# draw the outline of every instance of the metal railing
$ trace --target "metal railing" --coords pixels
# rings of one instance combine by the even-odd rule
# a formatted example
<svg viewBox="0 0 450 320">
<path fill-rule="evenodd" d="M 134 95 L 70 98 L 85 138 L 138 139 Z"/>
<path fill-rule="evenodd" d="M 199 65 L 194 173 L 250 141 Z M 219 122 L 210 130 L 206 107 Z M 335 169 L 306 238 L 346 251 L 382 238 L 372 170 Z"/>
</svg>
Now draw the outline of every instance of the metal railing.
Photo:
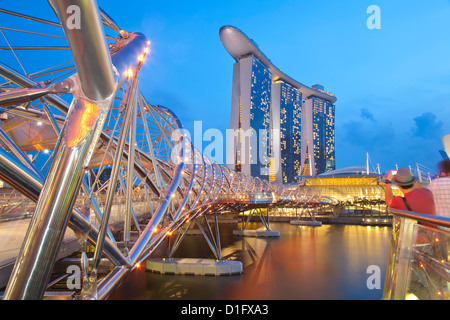
<svg viewBox="0 0 450 320">
<path fill-rule="evenodd" d="M 449 290 L 450 286 L 450 266 L 449 262 L 450 252 L 450 218 L 399 210 L 390 208 L 389 212 L 393 214 L 393 228 L 386 273 L 383 300 L 450 300 Z"/>
</svg>

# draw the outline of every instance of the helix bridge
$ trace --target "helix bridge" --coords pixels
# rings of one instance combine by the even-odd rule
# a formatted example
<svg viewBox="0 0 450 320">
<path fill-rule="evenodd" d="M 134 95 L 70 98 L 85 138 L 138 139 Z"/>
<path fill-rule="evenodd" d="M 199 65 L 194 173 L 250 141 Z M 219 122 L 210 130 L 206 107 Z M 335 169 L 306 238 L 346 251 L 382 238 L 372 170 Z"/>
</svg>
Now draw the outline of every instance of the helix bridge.
<svg viewBox="0 0 450 320">
<path fill-rule="evenodd" d="M 245 175 L 208 159 L 185 137 L 181 120 L 168 108 L 151 104 L 140 91 L 141 69 L 151 51 L 151 42 L 142 33 L 125 31 L 92 0 L 48 0 L 49 11 L 54 11 L 54 20 L 40 18 L 0 8 L 2 17 L 0 29 L 2 40 L 0 70 L 0 179 L 7 184 L 1 204 L 1 218 L 7 221 L 18 216 L 29 219 L 3 299 L 42 299 L 60 279 L 53 279 L 52 272 L 67 229 L 75 234 L 81 254 L 80 262 L 84 288 L 78 293 L 82 299 L 106 299 L 128 274 L 143 263 L 165 239 L 193 221 L 202 221 L 226 212 L 249 212 L 260 217 L 269 231 L 270 226 L 261 208 L 289 206 L 303 208 L 331 201 L 316 191 L 298 186 L 288 187 Z M 220 260 L 220 239 L 212 239 L 208 244 Z M 105 258 L 113 267 L 105 275 L 99 271 Z M 93 254 L 88 259 L 87 248 L 95 248 Z M 208 224 L 203 229 L 211 235 L 211 229 Z"/>
<path fill-rule="evenodd" d="M 64 295 L 72 299 L 106 300 L 129 274 L 142 266 L 173 236 L 168 256 L 172 257 L 192 226 L 198 226 L 217 262 L 222 260 L 218 219 L 230 214 L 242 216 L 242 232 L 253 217 L 259 217 L 265 231 L 270 232 L 269 213 L 287 209 L 309 214 L 312 220 L 317 210 L 342 210 L 347 207 L 376 208 L 386 215 L 386 209 L 380 175 L 368 175 L 311 177 L 293 185 L 284 185 L 245 175 L 208 158 L 192 144 L 179 118 L 168 108 L 150 103 L 142 92 L 145 74 L 142 69 L 151 54 L 151 43 L 145 34 L 123 30 L 94 0 L 49 0 L 37 10 L 43 17 L 17 12 L 14 6 L 28 12 L 35 10 L 10 2 L 7 9 L 0 9 L 0 213 L 0 287 L 5 289 L 0 295 L 3 300 L 34 300 L 60 298 Z M 393 230 L 383 299 L 404 299 L 410 296 L 422 299 L 448 299 L 448 237 L 449 219 L 410 212 L 388 209 L 393 216 Z M 60 286 L 71 277 L 66 265 L 79 267 L 82 286 Z M 420 232 L 429 236 L 430 243 L 417 245 L 414 240 Z M 417 164 L 418 180 L 430 179 Z M 423 225 L 417 221 L 445 228 L 438 229 Z"/>
</svg>

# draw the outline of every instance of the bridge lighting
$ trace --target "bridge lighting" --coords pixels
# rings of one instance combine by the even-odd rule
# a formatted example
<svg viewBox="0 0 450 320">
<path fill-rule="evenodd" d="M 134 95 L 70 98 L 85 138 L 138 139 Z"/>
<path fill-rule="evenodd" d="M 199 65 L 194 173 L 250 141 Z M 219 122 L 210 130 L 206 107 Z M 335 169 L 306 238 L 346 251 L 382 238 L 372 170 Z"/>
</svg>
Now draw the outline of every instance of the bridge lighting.
<svg viewBox="0 0 450 320">
<path fill-rule="evenodd" d="M 120 30 L 119 33 L 122 38 L 127 39 L 129 36 L 128 32 L 124 31 L 125 30 Z"/>
<path fill-rule="evenodd" d="M 413 295 L 415 294 L 409 293 L 407 294 L 406 295 L 405 300 L 418 300 L 417 296 Z"/>
<path fill-rule="evenodd" d="M 145 47 L 144 49 L 144 53 L 147 54 L 149 51 L 149 47 Z"/>
<path fill-rule="evenodd" d="M 143 54 L 139 55 L 138 60 L 138 61 L 142 63 L 144 61 L 145 57 Z"/>
<path fill-rule="evenodd" d="M 140 269 L 141 266 L 140 263 L 138 263 L 135 265 L 137 269 Z"/>
<path fill-rule="evenodd" d="M 126 75 L 128 79 L 131 79 L 133 76 L 133 70 L 131 68 L 127 68 Z"/>
</svg>

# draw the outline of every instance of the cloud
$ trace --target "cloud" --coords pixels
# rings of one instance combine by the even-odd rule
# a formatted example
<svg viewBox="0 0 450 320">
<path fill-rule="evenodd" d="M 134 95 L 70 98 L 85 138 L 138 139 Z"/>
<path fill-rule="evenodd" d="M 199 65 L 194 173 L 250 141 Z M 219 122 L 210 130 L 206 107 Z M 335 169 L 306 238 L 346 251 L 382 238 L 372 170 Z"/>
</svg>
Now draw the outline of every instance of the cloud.
<svg viewBox="0 0 450 320">
<path fill-rule="evenodd" d="M 363 108 L 359 111 L 361 111 L 361 118 L 365 119 L 370 120 L 376 123 L 376 121 L 372 113 L 366 108 Z"/>
<path fill-rule="evenodd" d="M 438 152 L 442 147 L 441 139 L 444 125 L 435 114 L 429 112 L 421 114 L 413 119 L 414 121 L 407 119 L 401 123 L 397 116 L 396 120 L 388 119 L 381 119 L 378 121 L 368 113 L 363 113 L 364 109 L 361 109 L 361 114 L 359 119 L 348 120 L 337 127 L 336 147 L 338 168 L 353 165 L 362 165 L 364 162 L 364 157 L 367 152 L 374 163 L 380 163 L 382 170 L 387 170 L 391 168 L 396 164 L 406 167 L 410 165 L 414 167 L 417 162 L 430 168 L 435 168 L 436 163 L 442 158 Z"/>
<path fill-rule="evenodd" d="M 427 112 L 415 118 L 414 117 L 415 125 L 412 130 L 413 137 L 418 137 L 426 139 L 433 139 L 439 138 L 443 136 L 443 126 L 444 126 L 442 121 L 437 121 L 436 115 L 430 112 Z"/>
<path fill-rule="evenodd" d="M 393 137 L 395 134 L 392 129 L 392 125 L 384 125 L 382 126 L 378 125 L 376 120 L 368 108 L 362 108 L 360 111 L 360 119 L 350 120 L 342 124 L 341 131 L 343 137 L 347 144 L 360 147 L 366 147 L 383 144 L 387 137 Z"/>
<path fill-rule="evenodd" d="M 376 124 L 375 121 L 366 121 L 350 120 L 342 125 L 340 128 L 341 132 L 339 139 L 343 139 L 346 145 L 358 148 L 361 148 L 367 151 L 372 150 L 377 150 L 385 152 L 391 147 L 393 142 L 397 137 L 397 133 L 391 123 L 380 124 Z"/>
</svg>

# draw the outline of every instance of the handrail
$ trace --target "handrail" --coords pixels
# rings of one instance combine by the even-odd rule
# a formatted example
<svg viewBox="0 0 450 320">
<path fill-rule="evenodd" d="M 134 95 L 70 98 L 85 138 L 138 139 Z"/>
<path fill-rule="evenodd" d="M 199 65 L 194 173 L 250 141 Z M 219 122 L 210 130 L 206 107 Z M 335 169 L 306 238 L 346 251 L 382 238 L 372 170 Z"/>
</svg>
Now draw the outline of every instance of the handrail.
<svg viewBox="0 0 450 320">
<path fill-rule="evenodd" d="M 407 299 L 408 291 L 420 299 L 428 299 L 433 292 L 432 299 L 447 299 L 442 294 L 442 290 L 437 290 L 430 278 L 426 280 L 426 284 L 422 283 L 423 287 L 419 288 L 415 287 L 418 281 L 416 278 L 411 277 L 412 274 L 418 274 L 414 270 L 414 265 L 410 262 L 415 261 L 425 273 L 430 272 L 434 274 L 444 282 L 448 280 L 448 259 L 446 249 L 442 248 L 428 252 L 423 251 L 422 242 L 430 232 L 435 241 L 426 241 L 425 246 L 438 245 L 441 240 L 445 243 L 449 238 L 450 234 L 445 230 L 434 229 L 433 226 L 437 226 L 446 228 L 450 228 L 450 218 L 446 217 L 401 210 L 389 207 L 388 211 L 396 218 L 394 221 L 388 258 L 383 296 L 383 300 L 400 300 Z M 431 224 L 431 228 L 423 225 L 421 227 L 420 223 Z M 420 235 L 426 236 L 423 240 Z"/>
<path fill-rule="evenodd" d="M 389 207 L 389 212 L 400 217 L 406 218 L 419 221 L 420 222 L 432 224 L 438 226 L 449 228 L 450 228 L 450 218 L 439 216 L 433 215 L 414 212 L 401 210 Z"/>
</svg>

